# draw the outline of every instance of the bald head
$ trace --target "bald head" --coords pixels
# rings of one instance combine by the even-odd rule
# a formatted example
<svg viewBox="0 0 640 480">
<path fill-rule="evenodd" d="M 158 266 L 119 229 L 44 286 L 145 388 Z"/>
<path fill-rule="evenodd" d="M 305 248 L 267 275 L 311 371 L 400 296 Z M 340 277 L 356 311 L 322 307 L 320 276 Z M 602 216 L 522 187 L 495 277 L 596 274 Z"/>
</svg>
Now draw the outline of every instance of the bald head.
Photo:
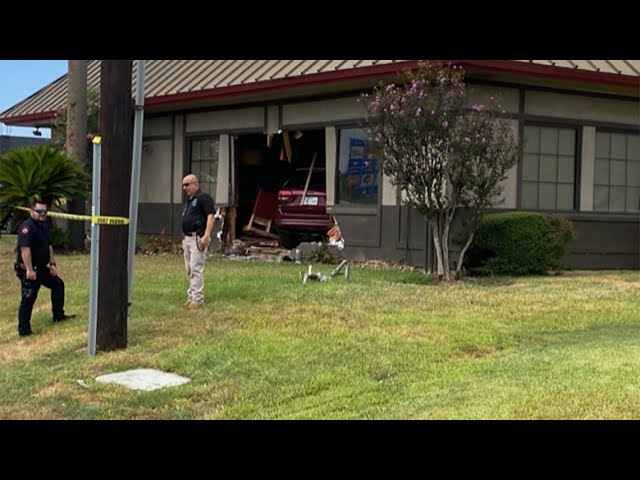
<svg viewBox="0 0 640 480">
<path fill-rule="evenodd" d="M 192 197 L 199 189 L 199 181 L 196 175 L 192 174 L 188 174 L 183 178 L 182 185 L 184 190 L 188 197 Z"/>
</svg>

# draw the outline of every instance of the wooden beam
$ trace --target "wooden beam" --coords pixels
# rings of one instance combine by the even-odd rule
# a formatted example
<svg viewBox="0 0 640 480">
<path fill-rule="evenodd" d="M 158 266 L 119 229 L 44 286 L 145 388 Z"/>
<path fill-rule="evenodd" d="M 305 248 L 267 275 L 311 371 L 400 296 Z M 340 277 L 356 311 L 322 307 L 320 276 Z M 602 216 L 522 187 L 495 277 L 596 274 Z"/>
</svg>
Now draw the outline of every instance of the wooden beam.
<svg viewBox="0 0 640 480">
<path fill-rule="evenodd" d="M 315 152 L 312 160 L 308 175 L 306 181 L 305 187 L 301 199 L 300 205 L 303 205 L 308 189 L 312 172 L 314 167 L 317 156 L 317 152 Z"/>
</svg>

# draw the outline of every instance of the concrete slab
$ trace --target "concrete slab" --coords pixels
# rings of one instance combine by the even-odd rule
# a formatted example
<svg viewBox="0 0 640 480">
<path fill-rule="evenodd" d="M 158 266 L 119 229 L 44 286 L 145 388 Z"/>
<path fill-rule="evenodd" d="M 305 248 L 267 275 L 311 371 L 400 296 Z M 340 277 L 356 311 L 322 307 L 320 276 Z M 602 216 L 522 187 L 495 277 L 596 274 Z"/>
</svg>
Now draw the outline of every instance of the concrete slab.
<svg viewBox="0 0 640 480">
<path fill-rule="evenodd" d="M 164 372 L 152 369 L 135 369 L 96 377 L 96 381 L 104 383 L 114 383 L 119 384 L 131 389 L 150 391 L 162 388 L 180 385 L 189 382 L 189 378 L 183 377 L 176 374 Z"/>
</svg>

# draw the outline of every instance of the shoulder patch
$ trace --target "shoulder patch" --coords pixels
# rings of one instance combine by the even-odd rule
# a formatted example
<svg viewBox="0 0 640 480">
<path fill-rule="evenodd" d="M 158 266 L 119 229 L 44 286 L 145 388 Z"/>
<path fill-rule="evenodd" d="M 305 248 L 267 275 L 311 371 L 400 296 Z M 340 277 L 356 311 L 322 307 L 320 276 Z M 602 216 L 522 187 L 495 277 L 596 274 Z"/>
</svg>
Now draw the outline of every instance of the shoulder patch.
<svg viewBox="0 0 640 480">
<path fill-rule="evenodd" d="M 23 235 L 27 235 L 28 234 L 30 230 L 28 226 L 26 225 L 21 228 L 21 232 Z"/>
</svg>

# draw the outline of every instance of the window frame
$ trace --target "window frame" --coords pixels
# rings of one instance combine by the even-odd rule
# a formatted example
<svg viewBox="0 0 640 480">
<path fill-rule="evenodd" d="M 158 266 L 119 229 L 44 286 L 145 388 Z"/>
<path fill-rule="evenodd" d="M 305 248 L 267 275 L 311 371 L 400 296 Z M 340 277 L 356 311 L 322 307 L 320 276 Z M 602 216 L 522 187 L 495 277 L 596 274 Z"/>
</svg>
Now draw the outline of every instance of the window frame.
<svg viewBox="0 0 640 480">
<path fill-rule="evenodd" d="M 518 169 L 518 185 L 517 208 L 523 210 L 547 212 L 573 213 L 579 211 L 580 199 L 581 172 L 582 154 L 582 130 L 581 126 L 573 123 L 563 123 L 531 121 L 525 120 L 522 125 L 521 143 L 521 154 Z M 558 133 L 558 144 L 554 155 L 556 159 L 556 170 L 555 181 L 540 181 L 541 158 L 544 154 L 539 142 L 537 154 L 538 156 L 538 169 L 536 181 L 525 180 L 524 177 L 525 149 L 526 130 L 528 126 L 540 129 L 555 129 Z M 560 154 L 560 130 L 573 130 L 575 137 L 573 167 L 573 182 L 572 209 L 558 209 L 558 185 L 569 185 L 569 183 L 559 181 L 559 158 L 567 155 Z M 539 207 L 540 187 L 541 184 L 554 185 L 556 190 L 555 205 L 554 209 L 542 208 Z M 525 182 L 537 185 L 537 195 L 536 208 L 530 207 L 525 207 L 523 194 Z"/>
<path fill-rule="evenodd" d="M 341 173 L 340 166 L 340 152 L 343 130 L 362 130 L 367 138 L 365 141 L 369 145 L 368 134 L 368 127 L 361 124 L 344 124 L 335 126 L 336 132 L 336 156 L 334 178 L 334 206 L 339 209 L 369 209 L 381 206 L 382 190 L 382 171 L 380 159 L 376 158 L 378 164 L 377 179 L 377 184 L 378 188 L 375 202 L 368 203 L 356 202 L 348 202 L 341 198 L 340 177 Z"/>
<path fill-rule="evenodd" d="M 629 157 L 629 137 L 636 136 L 640 141 L 640 131 L 629 129 L 610 128 L 602 127 L 596 127 L 595 131 L 594 146 L 594 159 L 593 194 L 593 201 L 592 210 L 594 213 L 607 214 L 628 214 L 637 215 L 640 210 L 640 204 L 636 210 L 628 210 L 627 202 L 630 188 L 639 189 L 640 185 L 629 185 L 628 169 L 629 162 L 636 162 L 640 167 L 640 159 L 632 161 Z M 611 146 L 611 137 L 614 135 L 621 135 L 626 136 L 624 165 L 625 179 L 624 185 L 616 185 L 612 184 L 611 175 L 611 160 L 620 161 L 620 159 L 612 157 Z M 596 175 L 596 171 L 598 160 L 603 160 L 603 157 L 598 157 L 598 134 L 609 134 L 609 150 L 607 159 L 608 165 L 608 183 L 599 183 Z M 624 188 L 624 210 L 611 210 L 611 189 L 614 187 L 620 187 Z M 595 197 L 597 187 L 607 187 L 607 206 L 606 210 L 596 209 Z"/>
<path fill-rule="evenodd" d="M 196 135 L 190 135 L 186 136 L 186 158 L 185 164 L 186 170 L 185 174 L 193 173 L 198 177 L 201 189 L 212 197 L 216 202 L 216 192 L 218 184 L 218 174 L 220 158 L 220 148 L 221 134 L 198 134 Z M 217 148 L 214 148 L 215 160 L 213 167 L 209 173 L 216 180 L 213 182 L 205 181 L 205 179 L 201 178 L 200 172 L 194 172 L 193 167 L 194 162 L 193 155 L 193 143 L 206 141 L 207 140 L 211 140 L 217 143 Z M 213 163 L 213 157 L 208 163 Z M 197 161 L 201 163 L 202 159 Z M 208 185 L 212 188 L 207 188 Z"/>
</svg>

